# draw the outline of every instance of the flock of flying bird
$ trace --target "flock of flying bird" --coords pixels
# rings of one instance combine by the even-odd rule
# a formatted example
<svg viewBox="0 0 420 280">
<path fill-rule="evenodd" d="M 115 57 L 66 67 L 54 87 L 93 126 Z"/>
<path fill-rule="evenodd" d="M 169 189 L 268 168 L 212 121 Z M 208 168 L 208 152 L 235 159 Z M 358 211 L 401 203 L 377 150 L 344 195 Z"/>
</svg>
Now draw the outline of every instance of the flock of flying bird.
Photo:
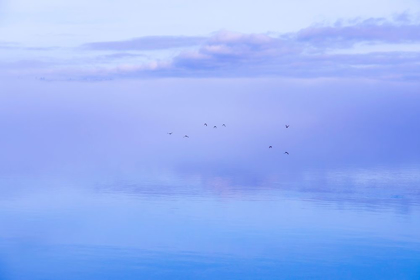
<svg viewBox="0 0 420 280">
<path fill-rule="evenodd" d="M 189 136 L 188 135 L 184 135 L 183 139 L 184 138 L 189 138 Z M 169 132 L 166 134 L 172 135 L 173 133 L 174 132 Z M 285 125 L 285 128 L 289 128 L 290 125 Z M 290 154 L 286 151 L 286 152 L 283 153 L 287 155 L 288 155 Z M 268 147 L 269 149 L 273 148 L 271 145 Z M 208 126 L 207 123 L 204 123 L 204 126 Z M 226 125 L 224 124 L 221 125 L 224 127 L 226 127 Z M 217 128 L 217 126 L 213 126 L 213 128 Z"/>
</svg>

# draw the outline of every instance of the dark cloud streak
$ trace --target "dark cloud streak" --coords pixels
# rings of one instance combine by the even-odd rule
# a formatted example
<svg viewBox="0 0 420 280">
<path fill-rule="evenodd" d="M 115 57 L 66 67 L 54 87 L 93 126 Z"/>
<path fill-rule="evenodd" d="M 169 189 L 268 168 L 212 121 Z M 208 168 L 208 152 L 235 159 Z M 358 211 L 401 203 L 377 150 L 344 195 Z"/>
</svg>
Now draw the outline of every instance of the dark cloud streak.
<svg viewBox="0 0 420 280">
<path fill-rule="evenodd" d="M 145 37 L 134 38 L 129 40 L 119 41 L 97 42 L 87 43 L 81 46 L 83 49 L 94 50 L 116 50 L 120 51 L 127 50 L 157 50 L 177 48 L 187 47 L 199 45 L 205 41 L 205 37 L 172 36 L 147 36 Z"/>
</svg>

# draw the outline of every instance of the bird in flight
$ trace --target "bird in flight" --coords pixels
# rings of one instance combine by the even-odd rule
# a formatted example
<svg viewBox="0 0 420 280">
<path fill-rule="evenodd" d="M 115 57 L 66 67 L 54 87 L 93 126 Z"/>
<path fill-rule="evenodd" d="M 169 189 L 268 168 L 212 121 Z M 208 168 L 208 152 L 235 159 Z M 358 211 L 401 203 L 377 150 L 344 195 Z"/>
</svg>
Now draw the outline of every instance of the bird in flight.
<svg viewBox="0 0 420 280">
<path fill-rule="evenodd" d="M 189 138 L 189 136 L 187 135 L 185 135 L 184 138 Z"/>
<path fill-rule="evenodd" d="M 226 125 L 224 123 L 222 126 L 226 127 Z"/>
<path fill-rule="evenodd" d="M 217 126 L 212 127 L 215 128 L 217 128 Z"/>
<path fill-rule="evenodd" d="M 173 132 L 169 132 L 166 134 L 172 135 Z"/>
<path fill-rule="evenodd" d="M 272 148 L 272 146 L 269 146 L 269 148 Z"/>
<path fill-rule="evenodd" d="M 287 151 L 283 154 L 285 154 L 289 155 L 289 153 Z"/>
<path fill-rule="evenodd" d="M 285 125 L 286 128 L 289 128 L 290 125 Z"/>
<path fill-rule="evenodd" d="M 207 126 L 207 123 L 204 123 L 204 126 Z"/>
</svg>

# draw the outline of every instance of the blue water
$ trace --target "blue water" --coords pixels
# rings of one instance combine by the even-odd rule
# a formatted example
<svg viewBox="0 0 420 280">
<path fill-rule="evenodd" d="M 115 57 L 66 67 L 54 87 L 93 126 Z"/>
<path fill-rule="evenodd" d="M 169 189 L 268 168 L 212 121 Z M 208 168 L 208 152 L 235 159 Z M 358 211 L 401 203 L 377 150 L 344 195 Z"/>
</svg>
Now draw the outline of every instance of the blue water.
<svg viewBox="0 0 420 280">
<path fill-rule="evenodd" d="M 268 90 L 264 93 L 259 92 L 265 84 L 239 86 L 240 96 L 231 93 L 225 83 L 207 85 L 210 92 L 227 87 L 227 92 L 211 95 L 179 94 L 197 87 L 190 83 L 183 86 L 170 85 L 178 94 L 173 96 L 156 86 L 149 91 L 154 94 L 136 95 L 137 88 L 99 84 L 71 85 L 43 84 L 38 93 L 24 97 L 15 93 L 0 97 L 1 158 L 0 165 L 0 280 L 34 280 L 177 279 L 420 279 L 420 184 L 419 111 L 420 99 L 416 94 L 394 95 L 395 88 L 376 96 L 371 86 L 366 89 L 372 96 L 351 88 L 341 95 L 322 93 L 323 86 L 313 95 L 302 92 L 313 88 L 307 86 L 288 95 Z M 225 130 L 202 127 L 204 122 L 228 124 Z M 70 95 L 56 90 L 69 88 Z M 292 124 L 288 130 L 283 127 L 285 123 Z M 101 95 L 88 95 L 93 90 Z M 181 138 L 189 133 L 190 139 Z M 165 134 L 173 130 L 173 136 Z"/>
<path fill-rule="evenodd" d="M 110 184 L 98 183 L 95 187 L 57 186 L 44 187 L 42 192 L 12 191 L 0 200 L 1 243 L 0 268 L 1 279 L 418 279 L 420 275 L 420 216 L 419 167 L 405 170 L 358 170 L 351 178 L 350 171 L 327 174 L 308 173 L 306 179 L 284 184 L 279 177 L 258 185 L 245 186 L 221 177 L 209 178 L 187 175 L 176 178 L 174 174 L 166 174 L 170 179 L 166 183 L 138 182 L 114 182 Z M 409 178 L 397 187 L 388 178 L 397 174 Z"/>
</svg>

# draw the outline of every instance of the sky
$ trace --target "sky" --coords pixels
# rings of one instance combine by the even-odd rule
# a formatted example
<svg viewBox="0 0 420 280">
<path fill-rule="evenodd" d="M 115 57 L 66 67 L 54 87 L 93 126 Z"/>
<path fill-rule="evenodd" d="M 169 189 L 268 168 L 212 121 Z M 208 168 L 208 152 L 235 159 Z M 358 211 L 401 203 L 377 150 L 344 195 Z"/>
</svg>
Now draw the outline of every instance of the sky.
<svg viewBox="0 0 420 280">
<path fill-rule="evenodd" d="M 420 3 L 416 1 L 273 1 L 267 0 L 257 1 L 118 1 L 0 1 L 0 31 L 2 35 L 0 42 L 0 130 L 7 132 L 0 142 L 2 148 L 0 166 L 4 174 L 54 174 L 87 170 L 99 170 L 133 168 L 139 164 L 162 164 L 181 170 L 195 170 L 204 164 L 217 173 L 236 165 L 238 175 L 277 168 L 277 158 L 261 152 L 270 145 L 280 146 L 295 155 L 287 162 L 291 166 L 333 166 L 370 163 L 418 164 L 419 111 L 420 45 Z M 202 131 L 204 122 L 229 125 L 228 133 L 215 135 Z M 296 128 L 287 137 L 281 129 L 287 122 Z M 166 132 L 174 131 L 174 142 L 168 142 Z M 182 137 L 185 133 L 191 136 L 188 146 Z"/>
<path fill-rule="evenodd" d="M 377 80 L 415 81 L 419 78 L 420 40 L 420 2 L 412 0 L 381 0 L 331 1 L 323 0 L 275 1 L 271 0 L 253 1 L 134 1 L 128 0 L 116 1 L 32 1 L 26 0 L 2 1 L 0 3 L 0 67 L 3 76 L 49 80 L 92 80 L 162 78 L 172 77 L 199 78 L 277 77 L 306 79 L 311 78 L 365 78 Z"/>
<path fill-rule="evenodd" d="M 128 79 L 94 82 L 59 81 L 47 82 L 34 80 L 17 84 L 11 80 L 2 84 L 3 92 L 0 96 L 0 129 L 3 133 L 0 142 L 0 180 L 24 180 L 29 177 L 33 181 L 41 179 L 69 181 L 88 176 L 90 181 L 106 181 L 109 176 L 125 178 L 134 176 L 157 177 L 169 170 L 174 173 L 236 179 L 247 184 L 278 174 L 286 178 L 296 173 L 316 169 L 350 169 L 356 174 L 360 168 L 401 169 L 419 166 L 420 149 L 418 142 L 420 135 L 419 122 L 420 117 L 418 88 L 409 83 L 383 82 L 353 80 L 339 81 L 312 79 L 303 80 L 237 78 L 233 79 L 205 78 L 164 78 L 142 80 Z M 287 130 L 284 124 L 291 124 Z M 291 155 L 286 158 L 285 151 Z"/>
</svg>

